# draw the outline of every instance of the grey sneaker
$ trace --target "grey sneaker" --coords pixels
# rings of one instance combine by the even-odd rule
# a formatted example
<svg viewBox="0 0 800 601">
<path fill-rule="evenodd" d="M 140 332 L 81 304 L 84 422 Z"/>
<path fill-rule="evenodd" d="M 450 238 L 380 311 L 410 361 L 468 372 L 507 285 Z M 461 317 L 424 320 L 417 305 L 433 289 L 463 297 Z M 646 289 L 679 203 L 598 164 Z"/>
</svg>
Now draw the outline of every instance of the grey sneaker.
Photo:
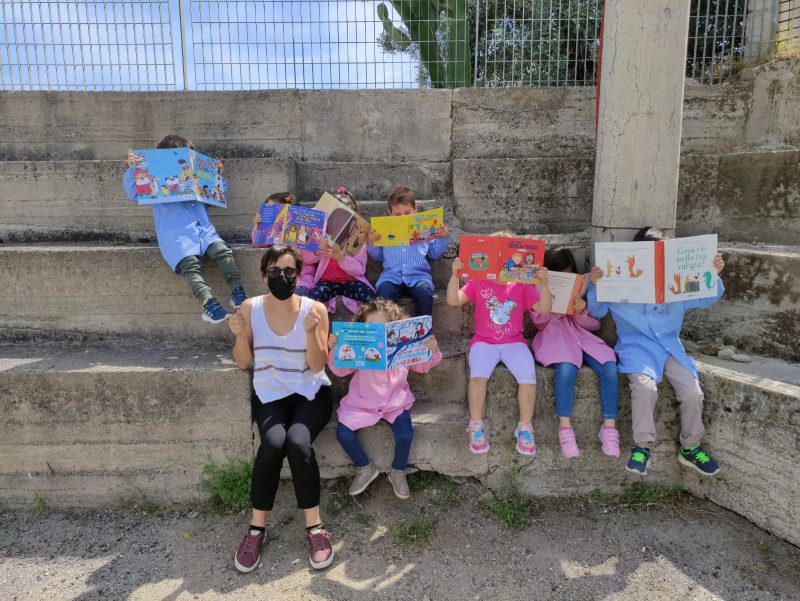
<svg viewBox="0 0 800 601">
<path fill-rule="evenodd" d="M 388 475 L 388 479 L 392 486 L 397 497 L 401 499 L 410 499 L 411 493 L 408 484 L 405 470 L 392 469 Z"/>
<path fill-rule="evenodd" d="M 379 471 L 375 465 L 370 462 L 367 466 L 356 468 L 356 473 L 349 489 L 349 494 L 355 496 L 360 494 L 365 491 L 368 486 L 378 477 Z"/>
</svg>

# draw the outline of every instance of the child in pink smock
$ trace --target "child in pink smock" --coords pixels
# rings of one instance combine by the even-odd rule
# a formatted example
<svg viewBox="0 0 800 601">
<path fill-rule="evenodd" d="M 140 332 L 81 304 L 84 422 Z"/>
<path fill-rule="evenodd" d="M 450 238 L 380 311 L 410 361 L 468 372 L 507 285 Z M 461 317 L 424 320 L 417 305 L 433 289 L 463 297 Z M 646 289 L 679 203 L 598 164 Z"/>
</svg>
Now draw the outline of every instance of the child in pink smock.
<svg viewBox="0 0 800 601">
<path fill-rule="evenodd" d="M 415 399 L 407 382 L 409 370 L 425 374 L 441 362 L 442 356 L 435 338 L 431 334 L 424 343 L 433 353 L 431 360 L 425 363 L 383 371 L 346 369 L 334 367 L 333 349 L 337 341 L 336 335 L 329 334 L 329 350 L 328 367 L 333 374 L 340 377 L 354 374 L 350 382 L 348 393 L 341 399 L 337 414 L 339 423 L 335 432 L 338 440 L 355 465 L 356 473 L 348 493 L 354 496 L 363 492 L 378 475 L 379 470 L 370 460 L 358 440 L 358 430 L 373 426 L 382 420 L 386 421 L 393 433 L 395 440 L 395 455 L 388 478 L 397 496 L 402 499 L 409 499 L 410 493 L 405 472 L 413 438 L 413 431 L 410 411 Z M 370 323 L 386 323 L 408 318 L 403 309 L 393 302 L 385 299 L 375 298 L 362 305 L 355 317 L 355 321 Z"/>
<path fill-rule="evenodd" d="M 558 434 L 562 455 L 568 459 L 575 459 L 580 455 L 571 421 L 575 379 L 583 362 L 596 373 L 599 381 L 598 386 L 603 422 L 598 433 L 603 453 L 608 456 L 620 457 L 619 435 L 615 425 L 618 409 L 618 375 L 615 352 L 608 345 L 590 332 L 600 329 L 600 321 L 589 315 L 585 301 L 580 297 L 574 304 L 575 312 L 574 316 L 551 313 L 542 315 L 535 310 L 531 311 L 534 323 L 538 330 L 532 345 L 535 357 L 543 366 L 553 366 L 555 371 L 555 393 L 556 409 L 559 420 Z M 577 273 L 577 266 L 571 251 L 566 248 L 554 248 L 546 251 L 544 263 L 548 270 L 573 273 Z"/>
</svg>

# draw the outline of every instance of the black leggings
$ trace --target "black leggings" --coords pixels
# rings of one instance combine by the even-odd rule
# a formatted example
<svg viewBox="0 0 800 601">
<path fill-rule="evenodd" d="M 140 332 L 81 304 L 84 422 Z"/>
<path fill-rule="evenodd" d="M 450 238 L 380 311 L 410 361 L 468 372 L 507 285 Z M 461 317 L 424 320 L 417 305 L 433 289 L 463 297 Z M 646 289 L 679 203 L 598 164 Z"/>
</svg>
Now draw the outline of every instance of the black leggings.
<svg viewBox="0 0 800 601">
<path fill-rule="evenodd" d="M 329 386 L 323 386 L 311 402 L 297 393 L 287 397 L 255 407 L 254 418 L 259 430 L 261 442 L 253 468 L 251 486 L 251 500 L 253 509 L 268 511 L 272 510 L 284 457 L 288 457 L 298 508 L 308 509 L 318 506 L 320 502 L 320 474 L 312 443 L 330 419 L 332 412 L 332 401 Z"/>
</svg>

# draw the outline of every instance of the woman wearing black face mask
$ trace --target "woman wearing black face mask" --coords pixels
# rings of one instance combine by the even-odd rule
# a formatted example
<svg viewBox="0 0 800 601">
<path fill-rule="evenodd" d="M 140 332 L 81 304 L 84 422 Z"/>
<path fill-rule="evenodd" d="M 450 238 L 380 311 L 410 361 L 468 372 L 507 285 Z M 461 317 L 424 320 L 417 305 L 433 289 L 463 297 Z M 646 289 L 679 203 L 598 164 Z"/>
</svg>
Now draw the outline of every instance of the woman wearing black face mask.
<svg viewBox="0 0 800 601">
<path fill-rule="evenodd" d="M 284 456 L 288 458 L 298 506 L 304 510 L 310 564 L 317 569 L 327 567 L 333 560 L 333 551 L 327 531 L 323 528 L 320 515 L 320 477 L 312 443 L 331 416 L 332 408 L 329 380 L 324 370 L 327 358 L 328 315 L 323 304 L 294 294 L 298 275 L 302 268 L 302 257 L 297 250 L 278 245 L 267 250 L 261 261 L 261 274 L 269 293 L 248 299 L 229 320 L 229 328 L 237 336 L 232 356 L 242 370 L 253 366 L 253 418 L 259 429 L 261 442 L 253 469 L 251 490 L 252 512 L 251 524 L 235 555 L 235 567 L 241 572 L 250 572 L 258 566 L 268 514 L 272 509 Z"/>
</svg>

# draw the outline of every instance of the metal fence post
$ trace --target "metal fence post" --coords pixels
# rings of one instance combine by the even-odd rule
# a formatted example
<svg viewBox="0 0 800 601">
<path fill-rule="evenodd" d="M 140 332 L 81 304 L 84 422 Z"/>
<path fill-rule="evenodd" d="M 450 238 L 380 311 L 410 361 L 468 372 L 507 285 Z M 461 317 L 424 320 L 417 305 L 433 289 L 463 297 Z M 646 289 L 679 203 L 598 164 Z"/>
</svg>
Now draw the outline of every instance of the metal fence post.
<svg viewBox="0 0 800 601">
<path fill-rule="evenodd" d="M 181 43 L 181 57 L 183 76 L 183 91 L 188 91 L 188 57 L 186 49 L 186 36 L 185 27 L 186 25 L 184 15 L 184 0 L 178 0 L 180 33 Z"/>
<path fill-rule="evenodd" d="M 745 62 L 750 62 L 773 52 L 775 48 L 778 16 L 778 0 L 748 0 L 748 12 L 745 25 L 745 44 L 744 58 Z"/>
</svg>

